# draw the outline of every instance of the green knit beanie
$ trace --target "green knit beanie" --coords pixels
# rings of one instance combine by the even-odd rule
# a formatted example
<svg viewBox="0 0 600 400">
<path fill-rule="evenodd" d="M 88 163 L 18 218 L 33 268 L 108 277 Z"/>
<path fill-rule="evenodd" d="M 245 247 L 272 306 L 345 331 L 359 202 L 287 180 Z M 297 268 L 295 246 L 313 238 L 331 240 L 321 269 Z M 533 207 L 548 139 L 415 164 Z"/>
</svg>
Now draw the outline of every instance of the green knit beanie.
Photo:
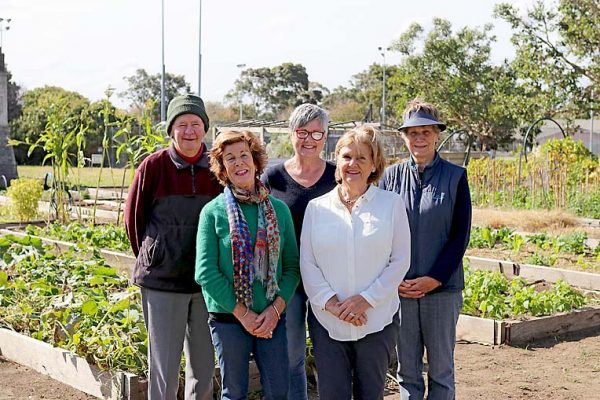
<svg viewBox="0 0 600 400">
<path fill-rule="evenodd" d="M 183 114 L 194 114 L 201 118 L 204 124 L 205 131 L 208 131 L 209 127 L 209 119 L 202 99 L 196 95 L 190 94 L 186 94 L 184 95 L 180 95 L 172 99 L 168 107 L 166 124 L 167 128 L 167 132 L 171 137 L 171 127 L 177 117 Z"/>
</svg>

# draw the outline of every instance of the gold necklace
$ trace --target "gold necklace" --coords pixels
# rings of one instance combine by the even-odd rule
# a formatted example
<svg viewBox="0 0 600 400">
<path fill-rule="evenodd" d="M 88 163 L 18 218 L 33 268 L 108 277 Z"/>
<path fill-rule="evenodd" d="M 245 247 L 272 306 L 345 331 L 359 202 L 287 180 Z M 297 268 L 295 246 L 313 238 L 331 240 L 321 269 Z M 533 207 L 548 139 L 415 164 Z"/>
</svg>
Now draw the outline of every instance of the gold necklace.
<svg viewBox="0 0 600 400">
<path fill-rule="evenodd" d="M 357 196 L 354 199 L 348 198 L 344 195 L 342 190 L 341 187 L 339 187 L 338 192 L 340 197 L 343 202 L 349 205 L 354 204 L 364 193 Z"/>
</svg>

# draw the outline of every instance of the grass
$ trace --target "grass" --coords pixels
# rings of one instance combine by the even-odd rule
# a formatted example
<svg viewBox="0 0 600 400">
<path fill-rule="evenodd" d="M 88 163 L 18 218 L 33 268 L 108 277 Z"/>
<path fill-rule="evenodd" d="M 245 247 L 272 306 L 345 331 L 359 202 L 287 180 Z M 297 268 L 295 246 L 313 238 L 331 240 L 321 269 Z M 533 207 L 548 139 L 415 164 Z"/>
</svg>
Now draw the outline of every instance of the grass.
<svg viewBox="0 0 600 400">
<path fill-rule="evenodd" d="M 80 184 L 89 187 L 96 187 L 100 168 L 96 167 L 86 167 L 78 170 L 73 168 L 71 177 L 70 175 L 71 184 L 75 184 L 77 178 L 79 175 Z M 100 183 L 100 187 L 120 187 L 121 185 L 124 169 L 122 168 L 113 168 L 111 177 L 111 169 L 107 168 L 103 168 L 102 175 Z M 52 172 L 52 168 L 49 166 L 17 166 L 18 176 L 21 178 L 32 178 L 42 180 L 47 172 Z M 126 188 L 130 185 L 133 178 L 127 168 L 126 172 L 125 183 Z"/>
<path fill-rule="evenodd" d="M 585 231 L 589 238 L 600 238 L 600 230 L 596 228 L 583 226 L 579 223 L 579 218 L 573 214 L 563 210 L 506 210 L 490 208 L 473 208 L 473 221 L 474 225 L 483 226 L 489 226 L 496 229 L 507 227 L 521 231 L 534 233 L 543 231 L 556 235 L 572 232 L 580 232 Z"/>
</svg>

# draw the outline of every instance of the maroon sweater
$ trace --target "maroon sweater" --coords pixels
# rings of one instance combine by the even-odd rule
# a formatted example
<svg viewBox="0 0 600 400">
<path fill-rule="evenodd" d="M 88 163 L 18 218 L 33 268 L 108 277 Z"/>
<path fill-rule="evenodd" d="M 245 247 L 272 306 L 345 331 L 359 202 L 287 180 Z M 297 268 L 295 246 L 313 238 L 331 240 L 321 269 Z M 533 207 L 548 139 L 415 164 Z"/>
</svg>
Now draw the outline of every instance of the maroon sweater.
<svg viewBox="0 0 600 400">
<path fill-rule="evenodd" d="M 169 148 L 157 151 L 145 159 L 138 168 L 129 191 L 125 211 L 125 221 L 127 233 L 136 259 L 132 280 L 134 284 L 153 289 L 185 293 L 199 292 L 200 288 L 194 280 L 195 260 L 195 247 L 199 215 L 202 207 L 221 192 L 222 188 L 209 169 L 208 156 L 204 144 L 202 150 L 203 154 L 195 164 L 189 164 L 179 155 L 172 144 Z"/>
</svg>

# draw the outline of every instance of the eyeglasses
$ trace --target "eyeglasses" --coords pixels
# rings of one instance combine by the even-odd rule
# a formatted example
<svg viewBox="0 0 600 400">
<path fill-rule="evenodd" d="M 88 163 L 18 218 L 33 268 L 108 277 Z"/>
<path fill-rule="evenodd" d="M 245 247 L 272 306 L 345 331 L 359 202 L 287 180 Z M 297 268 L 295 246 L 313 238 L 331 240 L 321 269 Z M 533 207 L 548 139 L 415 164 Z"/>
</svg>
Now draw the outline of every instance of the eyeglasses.
<svg viewBox="0 0 600 400">
<path fill-rule="evenodd" d="M 319 141 L 324 138 L 325 132 L 319 131 L 314 131 L 310 132 L 306 130 L 296 130 L 295 132 L 296 136 L 300 139 L 305 139 L 310 135 L 315 141 Z"/>
</svg>

